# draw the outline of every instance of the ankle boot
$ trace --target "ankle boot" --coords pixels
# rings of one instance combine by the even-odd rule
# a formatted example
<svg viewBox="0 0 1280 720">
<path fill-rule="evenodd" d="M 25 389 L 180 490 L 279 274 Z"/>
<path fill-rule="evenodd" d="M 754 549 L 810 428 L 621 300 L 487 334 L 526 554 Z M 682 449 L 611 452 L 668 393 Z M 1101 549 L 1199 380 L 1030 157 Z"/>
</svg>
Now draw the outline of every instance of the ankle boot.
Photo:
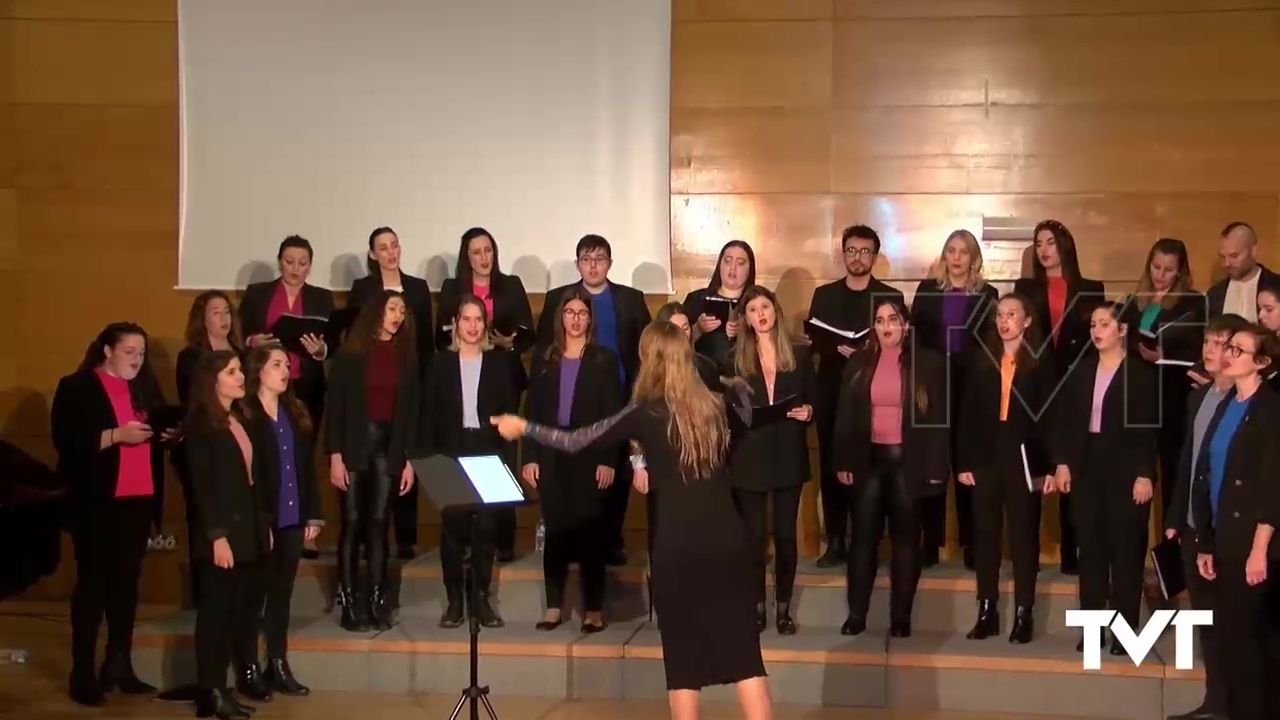
<svg viewBox="0 0 1280 720">
<path fill-rule="evenodd" d="M 242 695 L 249 699 L 261 702 L 269 702 L 272 697 L 271 689 L 267 684 L 260 667 L 256 661 L 245 663 L 239 663 L 236 673 L 236 690 Z"/>
<path fill-rule="evenodd" d="M 777 604 L 775 611 L 775 623 L 776 629 L 779 635 L 795 635 L 798 631 L 796 623 L 789 613 L 789 604 Z"/>
<path fill-rule="evenodd" d="M 90 672 L 86 672 L 80 669 L 73 669 L 68 682 L 68 696 L 74 702 L 85 707 L 99 707 L 105 703 L 106 698 L 98 678 Z"/>
<path fill-rule="evenodd" d="M 142 695 L 156 692 L 157 688 L 139 679 L 132 667 L 130 653 L 108 651 L 107 656 L 100 670 L 99 677 L 99 682 L 102 692 L 106 693 L 116 689 L 127 695 Z"/>
<path fill-rule="evenodd" d="M 823 554 L 816 560 L 816 565 L 821 568 L 832 568 L 837 567 L 845 563 L 847 555 L 845 540 L 838 538 L 829 539 L 827 547 Z"/>
<path fill-rule="evenodd" d="M 340 626 L 345 630 L 352 632 L 363 632 L 368 630 L 368 624 L 363 622 L 357 611 L 358 603 L 355 595 L 350 586 L 341 586 L 338 591 L 338 601 L 341 606 L 341 613 Z"/>
<path fill-rule="evenodd" d="M 988 600 L 980 600 L 979 604 L 978 617 L 973 627 L 966 636 L 969 639 L 982 639 L 999 634 L 999 614 L 994 601 Z"/>
<path fill-rule="evenodd" d="M 499 628 L 504 626 L 505 622 L 492 606 L 488 593 L 481 593 L 477 603 L 477 618 L 482 626 L 486 628 Z"/>
<path fill-rule="evenodd" d="M 296 680 L 287 659 L 283 657 L 269 659 L 265 674 L 268 684 L 275 691 L 283 695 L 296 697 L 309 695 L 310 689 Z"/>
<path fill-rule="evenodd" d="M 463 623 L 464 615 L 464 596 L 460 587 L 450 587 L 446 589 L 447 597 L 447 605 L 438 625 L 443 628 L 457 628 Z"/>
<path fill-rule="evenodd" d="M 221 720 L 248 720 L 250 714 L 243 710 L 234 703 L 230 692 L 224 689 L 203 690 L 196 702 L 196 717 L 201 718 L 217 717 Z"/>
<path fill-rule="evenodd" d="M 368 601 L 367 608 L 371 628 L 378 631 L 385 631 L 392 628 L 391 613 L 387 598 L 382 588 L 375 585 L 371 590 Z"/>
<path fill-rule="evenodd" d="M 1033 639 L 1034 622 L 1032 614 L 1032 608 L 1029 606 L 1018 606 L 1015 611 L 1015 617 L 1013 626 L 1009 638 L 1009 642 L 1015 644 L 1027 644 Z"/>
</svg>

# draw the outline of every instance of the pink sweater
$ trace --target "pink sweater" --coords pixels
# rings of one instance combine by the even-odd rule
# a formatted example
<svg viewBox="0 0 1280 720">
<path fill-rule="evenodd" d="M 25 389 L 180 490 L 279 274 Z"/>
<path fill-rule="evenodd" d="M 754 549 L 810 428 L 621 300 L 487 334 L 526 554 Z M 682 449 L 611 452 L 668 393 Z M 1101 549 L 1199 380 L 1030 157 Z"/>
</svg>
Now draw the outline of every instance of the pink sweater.
<svg viewBox="0 0 1280 720">
<path fill-rule="evenodd" d="M 902 443 L 902 420 L 903 416 L 900 359 L 900 350 L 882 349 L 870 386 L 872 443 L 883 445 L 897 445 Z"/>
</svg>

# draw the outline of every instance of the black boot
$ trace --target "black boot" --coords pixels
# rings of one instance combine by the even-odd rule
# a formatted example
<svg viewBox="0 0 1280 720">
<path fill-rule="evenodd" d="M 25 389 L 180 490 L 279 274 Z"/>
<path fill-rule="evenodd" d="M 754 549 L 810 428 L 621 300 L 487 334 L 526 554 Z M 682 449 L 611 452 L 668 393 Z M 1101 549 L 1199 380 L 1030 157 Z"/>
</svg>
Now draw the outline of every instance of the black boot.
<svg viewBox="0 0 1280 720">
<path fill-rule="evenodd" d="M 762 633 L 767 629 L 768 623 L 768 618 L 766 608 L 764 603 L 759 603 L 756 610 L 757 616 L 757 624 L 759 632 Z"/>
<path fill-rule="evenodd" d="M 337 602 L 341 607 L 341 613 L 340 626 L 345 630 L 352 632 L 364 632 L 368 630 L 368 622 L 363 622 L 357 611 L 359 604 L 350 586 L 339 587 Z"/>
<path fill-rule="evenodd" d="M 286 658 L 280 657 L 269 659 L 265 674 L 268 684 L 274 691 L 283 695 L 296 697 L 309 695 L 310 689 L 296 680 Z"/>
<path fill-rule="evenodd" d="M 1032 608 L 1029 606 L 1018 606 L 1015 611 L 1015 617 L 1013 626 L 1009 638 L 1009 642 L 1015 644 L 1026 644 L 1032 641 L 1034 629 L 1034 622 L 1032 614 Z"/>
<path fill-rule="evenodd" d="M 106 698 L 97 676 L 79 669 L 73 669 L 68 682 L 68 696 L 74 702 L 85 707 L 98 707 L 104 705 Z"/>
<path fill-rule="evenodd" d="M 840 631 L 842 635 L 849 636 L 856 636 L 862 634 L 866 629 L 866 621 L 865 617 L 853 615 L 849 615 L 841 627 Z"/>
<path fill-rule="evenodd" d="M 107 693 L 117 689 L 122 693 L 128 695 L 142 695 L 156 692 L 157 688 L 143 681 L 137 677 L 131 663 L 130 653 L 108 651 L 107 656 L 100 670 L 99 681 L 102 692 Z"/>
<path fill-rule="evenodd" d="M 504 626 L 505 622 L 492 606 L 488 593 L 481 593 L 477 603 L 477 617 L 481 625 L 486 628 L 499 628 Z"/>
<path fill-rule="evenodd" d="M 464 597 L 461 588 L 450 587 L 446 589 L 447 595 L 447 606 L 438 625 L 443 628 L 456 628 L 461 626 L 463 622 L 465 609 L 464 604 Z"/>
<path fill-rule="evenodd" d="M 370 627 L 377 631 L 385 631 L 392 628 L 390 607 L 384 591 L 380 586 L 374 586 L 370 593 L 367 606 L 367 612 L 370 619 Z"/>
<path fill-rule="evenodd" d="M 797 632 L 797 626 L 794 620 L 789 613 L 789 604 L 778 604 L 776 608 L 775 624 L 778 635 L 795 635 Z"/>
<path fill-rule="evenodd" d="M 972 629 L 965 635 L 969 639 L 984 639 L 999 634 L 1000 630 L 999 615 L 995 602 L 990 600 L 980 600 L 977 620 Z"/>
<path fill-rule="evenodd" d="M 826 550 L 816 561 L 816 565 L 821 568 L 833 568 L 845 564 L 847 557 L 846 543 L 843 538 L 829 538 Z"/>
<path fill-rule="evenodd" d="M 236 674 L 236 690 L 245 697 L 258 702 L 269 702 L 272 698 L 272 693 L 258 663 L 254 662 L 238 663 Z"/>
<path fill-rule="evenodd" d="M 247 720 L 251 716 L 235 703 L 230 692 L 224 689 L 204 690 L 196 701 L 196 717 L 201 718 L 217 717 L 221 720 Z"/>
</svg>

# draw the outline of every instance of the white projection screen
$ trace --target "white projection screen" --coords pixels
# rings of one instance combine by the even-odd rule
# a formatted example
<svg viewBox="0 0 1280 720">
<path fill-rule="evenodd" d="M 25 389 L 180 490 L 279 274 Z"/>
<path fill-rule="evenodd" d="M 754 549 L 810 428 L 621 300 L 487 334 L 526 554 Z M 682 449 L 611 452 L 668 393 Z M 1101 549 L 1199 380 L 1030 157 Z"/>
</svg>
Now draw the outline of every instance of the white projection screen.
<svg viewBox="0 0 1280 720">
<path fill-rule="evenodd" d="M 392 226 L 401 237 L 404 270 L 427 278 L 435 290 L 452 273 L 461 234 L 472 226 L 486 227 L 498 241 L 502 270 L 520 276 L 531 293 L 578 279 L 572 259 L 576 241 L 588 232 L 606 236 L 614 250 L 613 279 L 653 293 L 671 292 L 669 169 L 670 2 L 666 0 L 181 0 L 179 5 L 182 153 L 179 288 L 231 289 L 274 277 L 277 243 L 291 233 L 307 237 L 316 249 L 312 283 L 342 291 L 364 273 L 368 235 L 376 226 Z"/>
</svg>

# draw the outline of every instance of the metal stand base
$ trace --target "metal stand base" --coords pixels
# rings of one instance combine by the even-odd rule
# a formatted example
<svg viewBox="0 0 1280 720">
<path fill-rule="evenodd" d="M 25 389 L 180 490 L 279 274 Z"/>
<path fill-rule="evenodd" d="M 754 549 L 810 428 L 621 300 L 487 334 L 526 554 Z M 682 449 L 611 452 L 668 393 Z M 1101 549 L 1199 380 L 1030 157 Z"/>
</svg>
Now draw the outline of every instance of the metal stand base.
<svg viewBox="0 0 1280 720">
<path fill-rule="evenodd" d="M 474 559 L 479 557 L 480 551 L 478 513 L 473 510 L 470 514 L 471 551 L 467 569 L 466 600 L 470 641 L 469 655 L 470 667 L 470 685 L 461 691 L 461 695 L 449 719 L 458 720 L 463 707 L 469 704 L 469 720 L 480 720 L 480 708 L 483 706 L 490 720 L 499 720 L 489 700 L 490 687 L 479 685 L 478 660 L 478 640 L 481 627 L 477 612 L 480 593 L 478 576 L 474 569 Z"/>
</svg>

